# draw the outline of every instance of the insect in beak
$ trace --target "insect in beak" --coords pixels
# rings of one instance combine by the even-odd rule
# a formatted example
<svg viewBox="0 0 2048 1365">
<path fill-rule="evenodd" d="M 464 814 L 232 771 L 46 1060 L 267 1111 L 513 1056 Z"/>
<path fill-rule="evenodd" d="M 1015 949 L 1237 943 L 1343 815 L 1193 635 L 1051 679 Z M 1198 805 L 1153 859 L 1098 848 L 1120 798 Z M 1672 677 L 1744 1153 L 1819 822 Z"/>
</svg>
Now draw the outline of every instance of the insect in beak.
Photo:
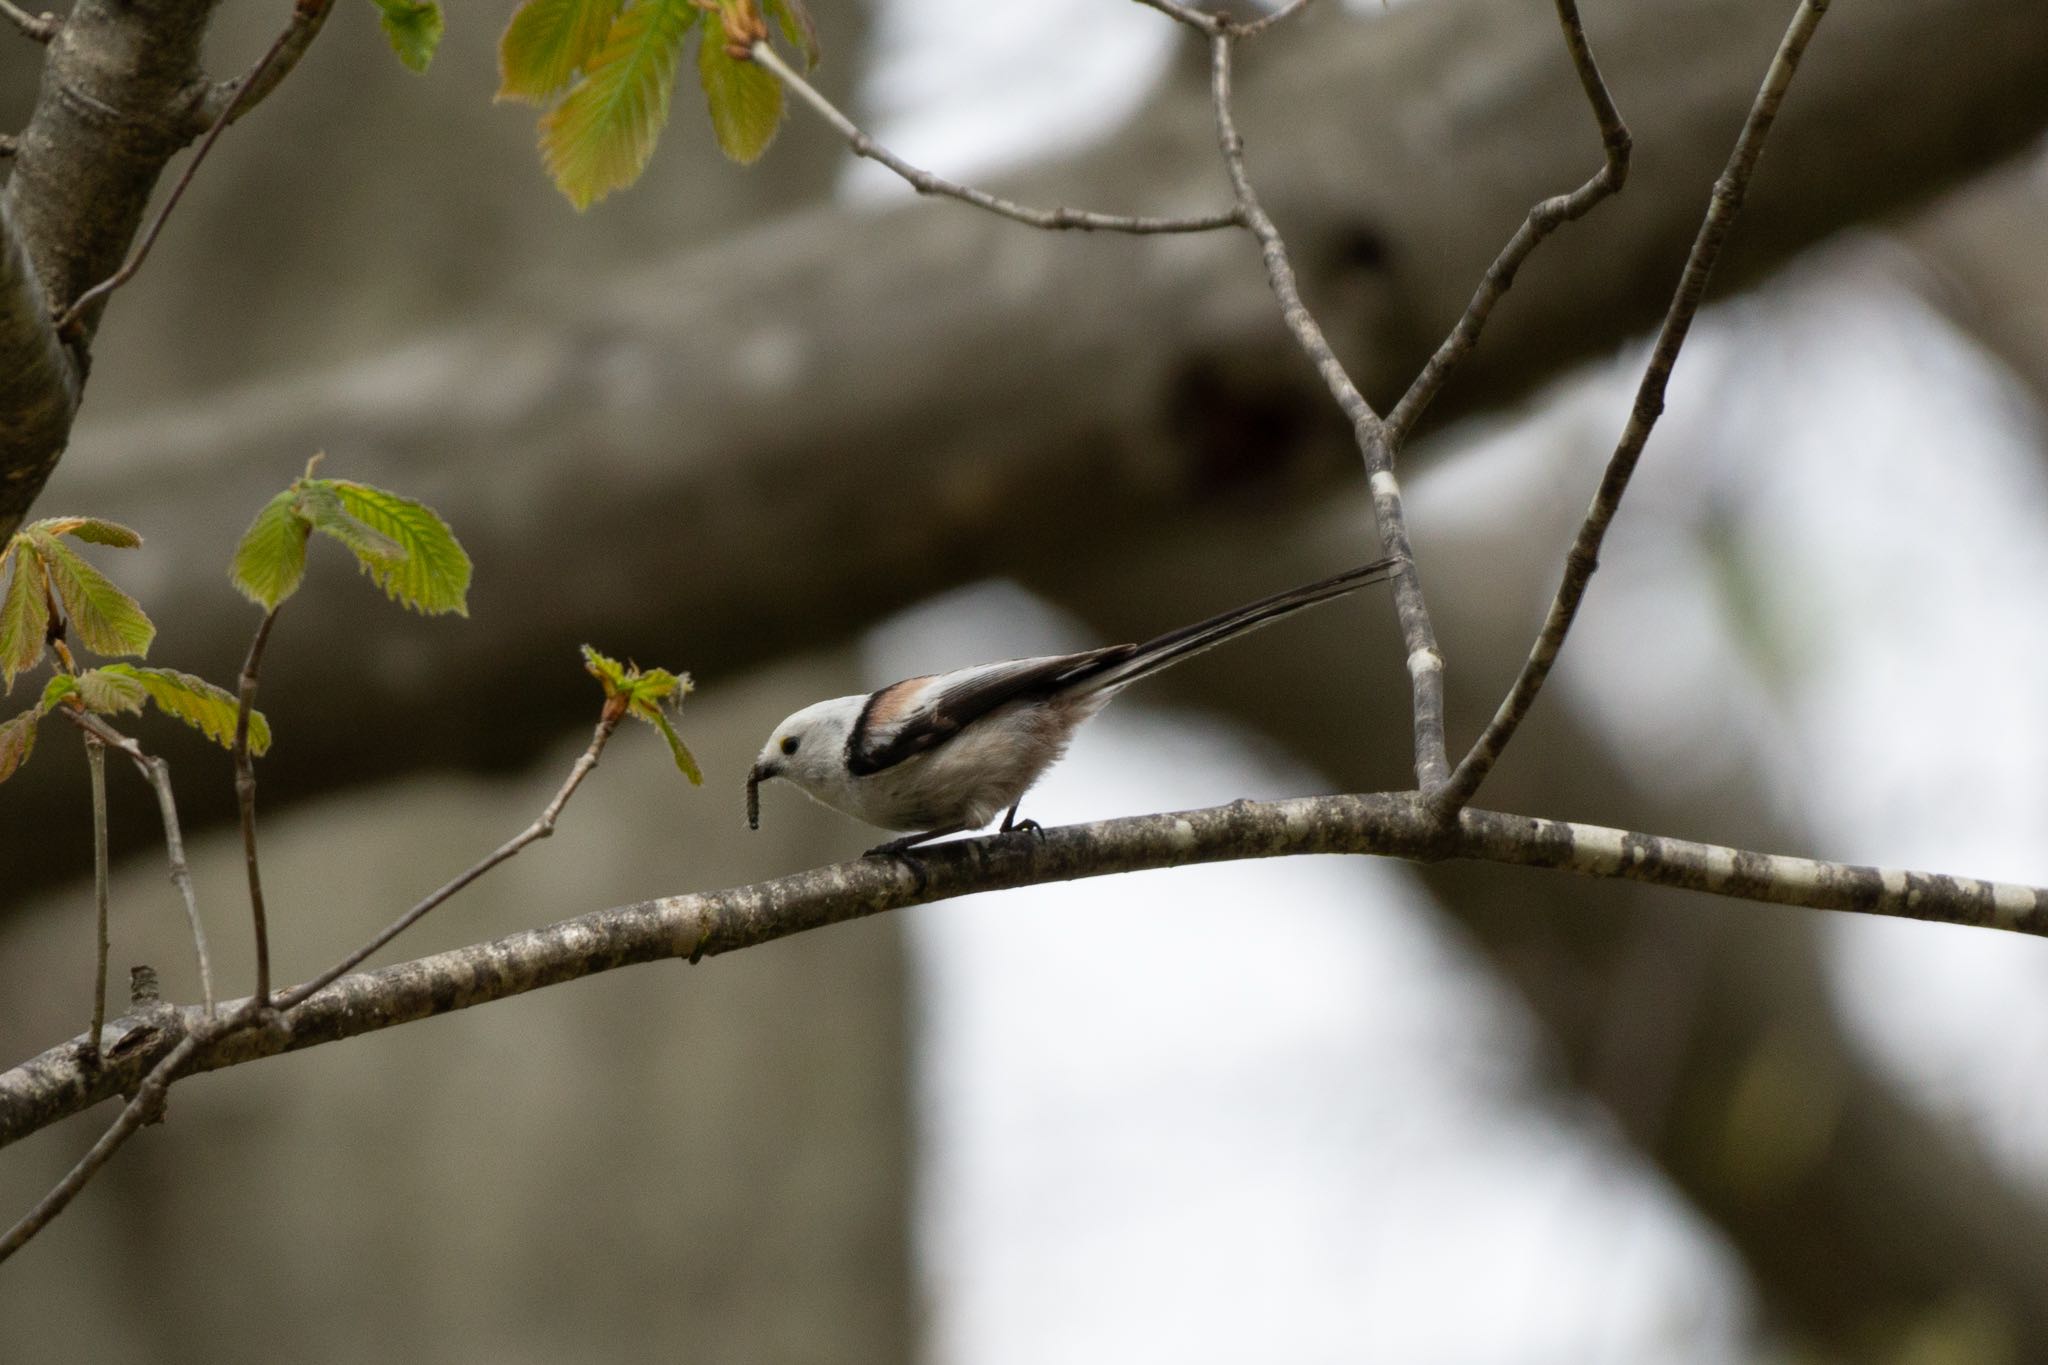
<svg viewBox="0 0 2048 1365">
<path fill-rule="evenodd" d="M 756 764 L 749 772 L 746 784 L 746 810 L 748 827 L 753 830 L 759 830 L 759 800 L 758 789 L 761 782 L 775 775 L 773 771 L 764 769 L 762 765 Z"/>
</svg>

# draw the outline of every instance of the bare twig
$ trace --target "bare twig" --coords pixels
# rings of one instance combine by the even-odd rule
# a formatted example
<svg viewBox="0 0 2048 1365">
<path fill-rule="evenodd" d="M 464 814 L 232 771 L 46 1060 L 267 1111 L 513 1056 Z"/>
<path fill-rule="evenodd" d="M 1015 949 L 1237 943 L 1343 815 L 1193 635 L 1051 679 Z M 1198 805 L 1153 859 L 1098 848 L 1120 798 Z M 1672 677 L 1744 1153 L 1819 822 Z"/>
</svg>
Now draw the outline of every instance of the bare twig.
<svg viewBox="0 0 2048 1365">
<path fill-rule="evenodd" d="M 1760 154 L 1804 50 L 1827 9 L 1829 0 L 1802 0 L 1780 44 L 1728 162 L 1718 180 L 1640 382 L 1634 404 L 1592 504 L 1567 555 L 1562 580 L 1531 652 L 1492 720 L 1458 766 L 1449 783 L 1436 796 L 1441 810 L 1451 811 L 1473 796 L 1529 711 L 1557 657 L 1597 565 L 1600 548 L 1664 404 L 1666 387 L 1729 231 L 1741 207 Z"/>
<path fill-rule="evenodd" d="M 1529 210 L 1525 220 L 1488 269 L 1467 309 L 1387 418 L 1389 440 L 1398 448 L 1458 364 L 1472 351 L 1495 305 L 1512 285 L 1519 268 L 1540 243 L 1563 223 L 1578 219 L 1621 189 L 1627 175 L 1631 138 L 1599 72 L 1573 0 L 1555 0 L 1568 49 L 1601 133 L 1605 159 L 1601 169 L 1575 191 L 1543 200 Z"/>
<path fill-rule="evenodd" d="M 74 1166 L 41 1200 L 0 1238 L 0 1262 L 4 1262 L 68 1206 L 76 1196 L 136 1130 L 160 1112 L 168 1088 L 207 1040 L 204 1029 L 191 1032 L 151 1069 L 117 1119 Z"/>
<path fill-rule="evenodd" d="M 32 14 L 8 0 L 0 0 L 0 17 L 11 23 L 30 39 L 42 43 L 47 43 L 52 40 L 61 27 L 61 20 L 51 13 Z"/>
<path fill-rule="evenodd" d="M 1291 0 L 1257 19 L 1240 21 L 1230 16 L 1201 10 L 1175 0 L 1137 0 L 1142 4 L 1155 9 L 1179 22 L 1212 37 L 1227 35 L 1242 38 L 1254 37 L 1304 11 L 1314 0 Z"/>
<path fill-rule="evenodd" d="M 625 697 L 608 698 L 590 743 L 546 807 L 527 828 L 408 911 L 372 939 L 313 980 L 271 998 L 265 981 L 251 997 L 238 1002 L 224 1015 L 216 1015 L 210 994 L 206 1011 L 179 1042 L 146 1073 L 129 1105 L 83 1159 L 0 1240 L 0 1262 L 30 1239 L 67 1206 L 128 1137 L 160 1108 L 167 1088 L 201 1050 L 248 1032 L 251 1026 L 299 1008 L 435 908 L 532 843 L 552 835 L 564 807 L 596 765 L 607 742 L 628 712 Z M 246 726 L 264 641 L 276 611 L 267 614 L 244 669 L 237 751 L 238 777 L 246 767 Z M 259 904 L 250 803 L 244 802 L 245 837 L 254 897 Z M 96 744 L 96 716 L 65 711 L 87 723 L 88 744 Z M 92 1035 L 95 1045 L 105 1025 L 97 1012 Z M 263 941 L 259 911 L 259 953 Z"/>
<path fill-rule="evenodd" d="M 1241 220 L 1236 212 L 1186 217 L 1112 215 L 1062 206 L 1050 209 L 1032 208 L 978 189 L 951 182 L 907 162 L 868 136 L 782 59 L 766 42 L 756 42 L 750 50 L 752 60 L 769 71 L 824 118 L 847 142 L 855 154 L 883 165 L 923 193 L 954 198 L 1020 223 L 1047 230 L 1109 231 L 1136 234 L 1163 234 L 1202 232 L 1238 226 Z"/>
<path fill-rule="evenodd" d="M 1240 215 L 1259 244 L 1271 286 L 1280 303 L 1284 321 L 1350 423 L 1367 470 L 1378 531 L 1384 551 L 1406 561 L 1394 581 L 1394 596 L 1411 678 L 1415 767 L 1419 787 L 1426 791 L 1440 785 L 1450 774 L 1444 732 L 1443 660 L 1426 605 L 1410 541 L 1387 428 L 1352 381 L 1303 299 L 1282 238 L 1258 199 L 1246 170 L 1243 140 L 1236 127 L 1231 105 L 1231 36 L 1221 32 L 1212 39 L 1212 92 L 1222 153 Z"/>
<path fill-rule="evenodd" d="M 132 279 L 144 263 L 154 243 L 203 161 L 242 105 L 244 95 L 259 88 L 265 72 L 282 53 L 301 25 L 297 10 L 294 17 L 215 116 L 204 138 L 187 163 L 153 220 L 123 265 L 111 276 L 81 293 L 57 319 L 56 330 L 68 339 L 76 338 L 85 310 Z"/>
<path fill-rule="evenodd" d="M 96 736 L 87 731 L 83 740 L 89 764 L 94 827 L 95 893 L 97 916 L 96 966 L 92 1023 L 88 1038 L 88 1050 L 98 1057 L 105 1020 L 107 962 L 110 949 L 108 816 L 105 785 L 105 744 Z"/>
<path fill-rule="evenodd" d="M 278 614 L 278 607 L 266 612 L 252 640 L 239 677 L 237 716 L 232 749 L 236 778 L 235 782 L 253 927 L 256 988 L 254 994 L 259 1001 L 267 1001 L 270 994 L 270 966 L 267 924 L 255 831 L 255 799 L 256 781 L 249 746 L 249 728 L 259 677 L 262 655 Z"/>
<path fill-rule="evenodd" d="M 737 888 L 672 896 L 606 910 L 337 980 L 276 1016 L 276 1028 L 232 1030 L 211 1026 L 192 1009 L 163 1021 L 157 1039 L 88 1074 L 70 1042 L 0 1074 L 0 1146 L 134 1088 L 180 1036 L 176 1021 L 208 1038 L 190 1070 L 214 1070 L 464 1009 L 637 963 L 715 956 L 863 916 L 978 893 L 1126 872 L 1253 858 L 1342 853 L 1434 860 L 1453 858 L 1555 870 L 1781 904 L 1985 927 L 2048 937 L 2048 889 L 1767 854 L 1642 833 L 1466 808 L 1448 825 L 1414 792 L 1302 798 L 1124 818 L 1044 831 L 1042 840 L 990 835 L 922 849 L 923 881 L 896 859 L 859 859 Z M 246 1000 L 223 1005 L 223 1021 L 232 1021 L 254 1006 Z"/>
<path fill-rule="evenodd" d="M 180 893 L 194 945 L 205 1013 L 210 1017 L 215 1011 L 215 995 L 208 949 L 182 841 L 181 827 L 166 761 L 147 753 L 131 738 L 121 733 L 96 715 L 68 706 L 60 706 L 56 713 L 85 732 L 126 755 L 156 792 L 165 839 L 171 880 Z"/>
<path fill-rule="evenodd" d="M 411 908 L 366 943 L 315 978 L 280 994 L 276 1003 L 280 1010 L 289 1010 L 342 977 L 441 904 L 533 842 L 551 836 L 561 812 L 587 775 L 596 767 L 603 749 L 627 711 L 622 700 L 617 706 L 607 704 L 590 743 L 544 811 L 524 830 Z"/>
<path fill-rule="evenodd" d="M 1242 39 L 1256 37 L 1273 27 L 1288 21 L 1307 8 L 1315 0 L 1291 0 L 1255 20 L 1236 23 L 1231 27 L 1235 36 Z"/>
<path fill-rule="evenodd" d="M 298 0 L 291 19 L 272 53 L 267 53 L 243 76 L 215 84 L 197 114 L 209 126 L 224 113 L 231 124 L 258 106 L 292 71 L 323 26 L 334 0 Z"/>
</svg>

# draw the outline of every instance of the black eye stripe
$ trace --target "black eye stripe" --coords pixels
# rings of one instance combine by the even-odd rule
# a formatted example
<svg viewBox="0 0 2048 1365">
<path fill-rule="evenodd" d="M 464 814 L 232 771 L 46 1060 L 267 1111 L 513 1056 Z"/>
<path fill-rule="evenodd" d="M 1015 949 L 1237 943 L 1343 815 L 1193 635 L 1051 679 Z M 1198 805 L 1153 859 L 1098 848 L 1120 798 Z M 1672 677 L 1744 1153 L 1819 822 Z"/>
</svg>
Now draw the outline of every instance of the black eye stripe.
<svg viewBox="0 0 2048 1365">
<path fill-rule="evenodd" d="M 792 736 L 783 738 L 780 748 L 784 755 L 793 755 L 799 749 L 799 738 Z"/>
</svg>

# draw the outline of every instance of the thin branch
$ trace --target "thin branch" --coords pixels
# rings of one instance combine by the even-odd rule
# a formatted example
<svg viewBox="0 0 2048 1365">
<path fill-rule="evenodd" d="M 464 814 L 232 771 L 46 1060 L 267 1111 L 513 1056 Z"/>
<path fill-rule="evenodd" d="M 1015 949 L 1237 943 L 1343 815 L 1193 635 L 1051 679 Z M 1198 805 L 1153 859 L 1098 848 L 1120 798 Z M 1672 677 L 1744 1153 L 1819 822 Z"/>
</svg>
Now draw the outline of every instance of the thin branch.
<svg viewBox="0 0 2048 1365">
<path fill-rule="evenodd" d="M 32 14 L 8 0 L 0 0 L 0 17 L 11 23 L 26 36 L 37 42 L 48 44 L 60 29 L 62 21 L 53 13 Z"/>
<path fill-rule="evenodd" d="M 244 94 L 261 88 L 265 71 L 277 60 L 301 25 L 299 11 L 295 11 L 293 21 L 281 32 L 231 98 L 224 103 L 156 215 L 125 262 L 113 275 L 82 292 L 57 320 L 56 331 L 67 339 L 77 336 L 85 310 L 132 279 L 144 263 L 159 234 L 204 160 L 242 104 Z"/>
<path fill-rule="evenodd" d="M 89 764 L 94 833 L 95 875 L 95 896 L 97 915 L 96 966 L 92 1023 L 88 1038 L 88 1050 L 97 1059 L 105 1022 L 107 964 L 110 946 L 109 921 L 109 872 L 108 817 L 105 783 L 105 743 L 88 731 L 83 740 Z"/>
<path fill-rule="evenodd" d="M 214 1015 L 216 1000 L 207 944 L 197 905 L 196 894 L 184 850 L 178 813 L 167 762 L 142 750 L 138 743 L 91 713 L 61 705 L 56 713 L 93 737 L 126 755 L 156 793 L 164 834 L 171 880 L 180 894 L 193 940 L 206 1016 Z"/>
<path fill-rule="evenodd" d="M 1308 7 L 1315 0 L 1290 0 L 1284 4 L 1255 20 L 1232 24 L 1232 31 L 1237 38 L 1244 39 L 1254 38 L 1268 30 L 1293 18 Z"/>
<path fill-rule="evenodd" d="M 1294 17 L 1309 6 L 1315 0 L 1292 0 L 1254 20 L 1238 20 L 1231 16 L 1201 10 L 1175 0 L 1139 0 L 1137 1 L 1211 37 L 1230 36 L 1241 38 L 1253 38 Z"/>
<path fill-rule="evenodd" d="M 334 0 L 297 0 L 292 17 L 274 49 L 240 77 L 215 84 L 197 114 L 209 125 L 224 115 L 231 124 L 258 106 L 293 70 L 323 26 Z"/>
<path fill-rule="evenodd" d="M 1236 212 L 1188 217 L 1113 215 L 1064 207 L 1042 209 L 1026 206 L 981 190 L 951 182 L 908 163 L 867 135 L 780 57 L 765 41 L 757 41 L 750 50 L 752 60 L 773 74 L 831 125 L 846 141 L 855 154 L 885 166 L 922 193 L 954 198 L 1017 222 L 1045 230 L 1109 231 L 1136 234 L 1165 234 L 1203 232 L 1238 226 L 1241 220 Z"/>
<path fill-rule="evenodd" d="M 1741 899 L 2048 935 L 2048 889 L 1772 855 L 1640 833 L 1467 808 L 1449 826 L 1415 793 L 1311 797 L 1133 817 L 1044 831 L 1041 836 L 989 835 L 921 849 L 922 881 L 898 859 L 860 859 L 738 888 L 673 896 L 607 910 L 337 980 L 274 1017 L 275 1027 L 230 1032 L 208 1024 L 195 1010 L 113 1027 L 117 1040 L 108 1066 L 89 1073 L 71 1042 L 0 1074 L 0 1146 L 135 1087 L 185 1032 L 205 1032 L 209 1041 L 191 1063 L 193 1072 L 218 1069 L 464 1009 L 637 963 L 722 954 L 871 914 L 978 893 L 1117 873 L 1213 862 L 1307 854 L 1372 854 L 1426 861 L 1454 858 L 1540 868 L 1681 888 Z M 252 1007 L 245 1000 L 224 1007 L 227 1020 Z"/>
<path fill-rule="evenodd" d="M 206 1036 L 204 1029 L 196 1029 L 179 1042 L 162 1060 L 152 1067 L 119 1117 L 60 1181 L 0 1238 L 0 1262 L 4 1262 L 66 1208 L 83 1188 L 137 1129 L 161 1112 L 167 1089 L 199 1050 Z"/>
<path fill-rule="evenodd" d="M 253 638 L 239 677 L 237 715 L 232 748 L 237 798 L 253 927 L 256 983 L 254 998 L 267 1001 L 270 995 L 270 963 L 266 916 L 255 830 L 255 799 L 256 781 L 249 746 L 249 730 L 262 656 L 279 610 L 273 607 L 263 618 Z"/>
<path fill-rule="evenodd" d="M 200 1049 L 226 1043 L 250 1031 L 250 1026 L 278 1019 L 318 994 L 439 905 L 535 841 L 551 836 L 567 803 L 599 761 L 603 749 L 628 711 L 624 696 L 608 698 L 589 745 L 540 815 L 523 831 L 411 909 L 366 944 L 311 981 L 271 999 L 266 981 L 260 979 L 258 991 L 222 1015 L 215 1014 L 210 993 L 206 1010 L 173 1048 L 146 1072 L 128 1106 L 95 1145 L 49 1193 L 0 1240 L 0 1262 L 25 1243 L 67 1206 L 130 1135 L 160 1109 L 165 1092 Z M 247 769 L 246 730 L 263 646 L 276 611 L 267 614 L 245 663 L 237 739 L 237 776 Z M 256 883 L 251 802 L 244 801 L 244 827 L 253 898 L 260 907 L 261 892 Z M 91 1036 L 94 1049 L 104 1030 L 102 993 Z M 259 954 L 263 951 L 262 915 L 257 913 Z M 100 743 L 93 728 L 86 727 L 89 747 Z M 93 723 L 98 718 L 66 709 L 66 713 Z M 259 956 L 259 979 L 266 975 Z"/>
<path fill-rule="evenodd" d="M 313 979 L 280 994 L 275 1003 L 280 1010 L 292 1009 L 346 974 L 441 904 L 533 842 L 552 835 L 561 812 L 588 774 L 596 767 L 604 747 L 626 713 L 624 705 L 607 705 L 596 727 L 591 742 L 545 809 L 527 828 L 410 909 L 366 943 Z"/>
<path fill-rule="evenodd" d="M 1605 159 L 1601 169 L 1575 191 L 1543 200 L 1529 210 L 1525 220 L 1488 269 L 1467 309 L 1387 418 L 1390 441 L 1398 448 L 1458 365 L 1473 349 L 1495 305 L 1511 286 L 1521 265 L 1543 240 L 1564 223 L 1577 220 L 1624 186 L 1632 141 L 1598 69 L 1577 10 L 1575 0 L 1556 0 L 1556 8 L 1568 49 L 1601 133 Z"/>
<path fill-rule="evenodd" d="M 1437 797 L 1441 809 L 1451 811 L 1472 797 L 1526 716 L 1552 668 L 1598 564 L 1599 551 L 1664 403 L 1667 384 L 1732 224 L 1741 209 L 1757 161 L 1803 53 L 1828 6 L 1829 0 L 1801 0 L 1772 62 L 1726 166 L 1718 180 L 1640 382 L 1634 404 L 1592 504 L 1567 555 L 1561 583 L 1527 660 L 1491 721 Z"/>
<path fill-rule="evenodd" d="M 1444 733 L 1444 661 L 1435 636 L 1410 540 L 1388 430 L 1349 376 L 1303 299 L 1283 239 L 1257 197 L 1246 170 L 1244 145 L 1232 113 L 1231 70 L 1232 37 L 1221 32 L 1212 39 L 1212 94 L 1222 155 L 1240 215 L 1259 244 L 1271 287 L 1279 301 L 1284 321 L 1350 423 L 1366 467 L 1378 531 L 1384 551 L 1406 561 L 1394 581 L 1393 593 L 1411 679 L 1415 767 L 1419 787 L 1427 791 L 1443 783 L 1450 772 Z"/>
</svg>

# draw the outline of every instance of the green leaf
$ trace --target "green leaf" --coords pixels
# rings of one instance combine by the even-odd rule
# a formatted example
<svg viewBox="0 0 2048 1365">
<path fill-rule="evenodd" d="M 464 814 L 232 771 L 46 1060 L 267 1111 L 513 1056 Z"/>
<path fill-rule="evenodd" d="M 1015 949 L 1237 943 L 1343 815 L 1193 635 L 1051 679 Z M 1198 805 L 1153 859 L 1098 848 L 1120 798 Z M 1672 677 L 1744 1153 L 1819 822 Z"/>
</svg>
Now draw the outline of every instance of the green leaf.
<svg viewBox="0 0 2048 1365">
<path fill-rule="evenodd" d="M 136 675 L 132 666 L 118 664 L 87 671 L 76 678 L 75 692 L 89 710 L 102 714 L 112 714 L 120 712 L 141 713 L 148 698 L 145 686 Z M 46 688 L 44 702 L 47 710 L 50 689 Z"/>
<path fill-rule="evenodd" d="M 33 749 L 41 713 L 37 710 L 30 710 L 0 724 L 0 782 L 7 780 L 26 761 Z"/>
<path fill-rule="evenodd" d="M 25 530 L 30 532 L 41 531 L 50 535 L 70 535 L 80 540 L 120 548 L 137 548 L 144 542 L 140 534 L 124 526 L 103 519 L 83 517 L 62 517 L 42 520 L 29 525 Z"/>
<path fill-rule="evenodd" d="M 233 585 L 249 599 L 271 611 L 296 591 L 305 572 L 306 546 L 311 527 L 298 511 L 296 486 L 272 498 L 249 525 L 235 551 L 230 572 Z"/>
<path fill-rule="evenodd" d="M 442 518 L 424 504 L 368 485 L 342 480 L 325 481 L 338 495 L 347 512 L 371 530 L 395 543 L 405 554 L 398 560 L 358 557 L 363 568 L 391 598 L 424 614 L 454 613 L 467 616 L 466 594 L 472 575 L 472 563 Z"/>
<path fill-rule="evenodd" d="M 380 12 L 380 25 L 391 46 L 403 64 L 418 74 L 427 71 L 443 34 L 445 22 L 440 6 L 432 0 L 372 0 Z"/>
<path fill-rule="evenodd" d="M 707 24 L 698 52 L 700 82 L 705 93 L 716 138 L 723 152 L 736 163 L 751 164 L 766 150 L 778 128 L 783 108 L 782 85 L 771 73 L 750 60 L 736 59 L 728 53 L 719 31 Z"/>
<path fill-rule="evenodd" d="M 587 671 L 600 680 L 608 697 L 629 689 L 626 665 L 603 654 L 586 644 L 582 648 Z"/>
<path fill-rule="evenodd" d="M 77 680 L 72 675 L 57 673 L 48 680 L 38 706 L 39 713 L 46 715 L 68 697 L 78 695 L 80 689 Z"/>
<path fill-rule="evenodd" d="M 499 101 L 516 100 L 539 104 L 563 90 L 605 42 L 623 0 L 528 0 L 514 15 L 499 42 L 501 85 L 494 98 Z"/>
<path fill-rule="evenodd" d="M 765 8 L 778 25 L 786 42 L 803 54 L 806 71 L 814 70 L 822 59 L 822 52 L 815 24 L 803 0 L 766 0 Z"/>
<path fill-rule="evenodd" d="M 687 0 L 635 0 L 616 17 L 601 47 L 584 62 L 584 79 L 540 122 L 542 162 L 557 185 L 579 211 L 634 182 L 643 171 L 666 120 L 683 40 L 699 13 Z"/>
<path fill-rule="evenodd" d="M 237 696 L 196 676 L 168 669 L 114 664 L 97 671 L 137 681 L 162 710 L 196 728 L 223 747 L 232 748 L 239 706 Z M 249 746 L 252 754 L 261 755 L 271 746 L 271 731 L 261 711 L 251 711 L 249 725 Z"/>
<path fill-rule="evenodd" d="M 6 579 L 5 593 L 0 593 L 0 678 L 9 692 L 15 676 L 38 663 L 46 647 L 49 621 L 45 571 L 40 558 L 26 540 L 16 535 L 0 555 L 0 576 Z"/>
<path fill-rule="evenodd" d="M 366 569 L 374 562 L 385 569 L 405 558 L 408 552 L 395 540 L 368 526 L 350 513 L 332 480 L 302 480 L 296 503 L 297 512 L 316 530 L 347 546 Z"/>
<path fill-rule="evenodd" d="M 702 772 L 693 756 L 673 727 L 664 711 L 656 706 L 650 713 L 644 715 L 660 732 L 667 741 L 678 768 L 694 786 L 701 786 L 703 782 Z M 641 714 L 636 707 L 636 714 Z"/>
<path fill-rule="evenodd" d="M 146 656 L 156 630 L 137 601 L 120 589 L 71 548 L 46 534 L 36 533 L 31 538 L 42 559 L 51 584 L 79 641 L 95 653 L 111 656 L 129 655 Z"/>
</svg>

